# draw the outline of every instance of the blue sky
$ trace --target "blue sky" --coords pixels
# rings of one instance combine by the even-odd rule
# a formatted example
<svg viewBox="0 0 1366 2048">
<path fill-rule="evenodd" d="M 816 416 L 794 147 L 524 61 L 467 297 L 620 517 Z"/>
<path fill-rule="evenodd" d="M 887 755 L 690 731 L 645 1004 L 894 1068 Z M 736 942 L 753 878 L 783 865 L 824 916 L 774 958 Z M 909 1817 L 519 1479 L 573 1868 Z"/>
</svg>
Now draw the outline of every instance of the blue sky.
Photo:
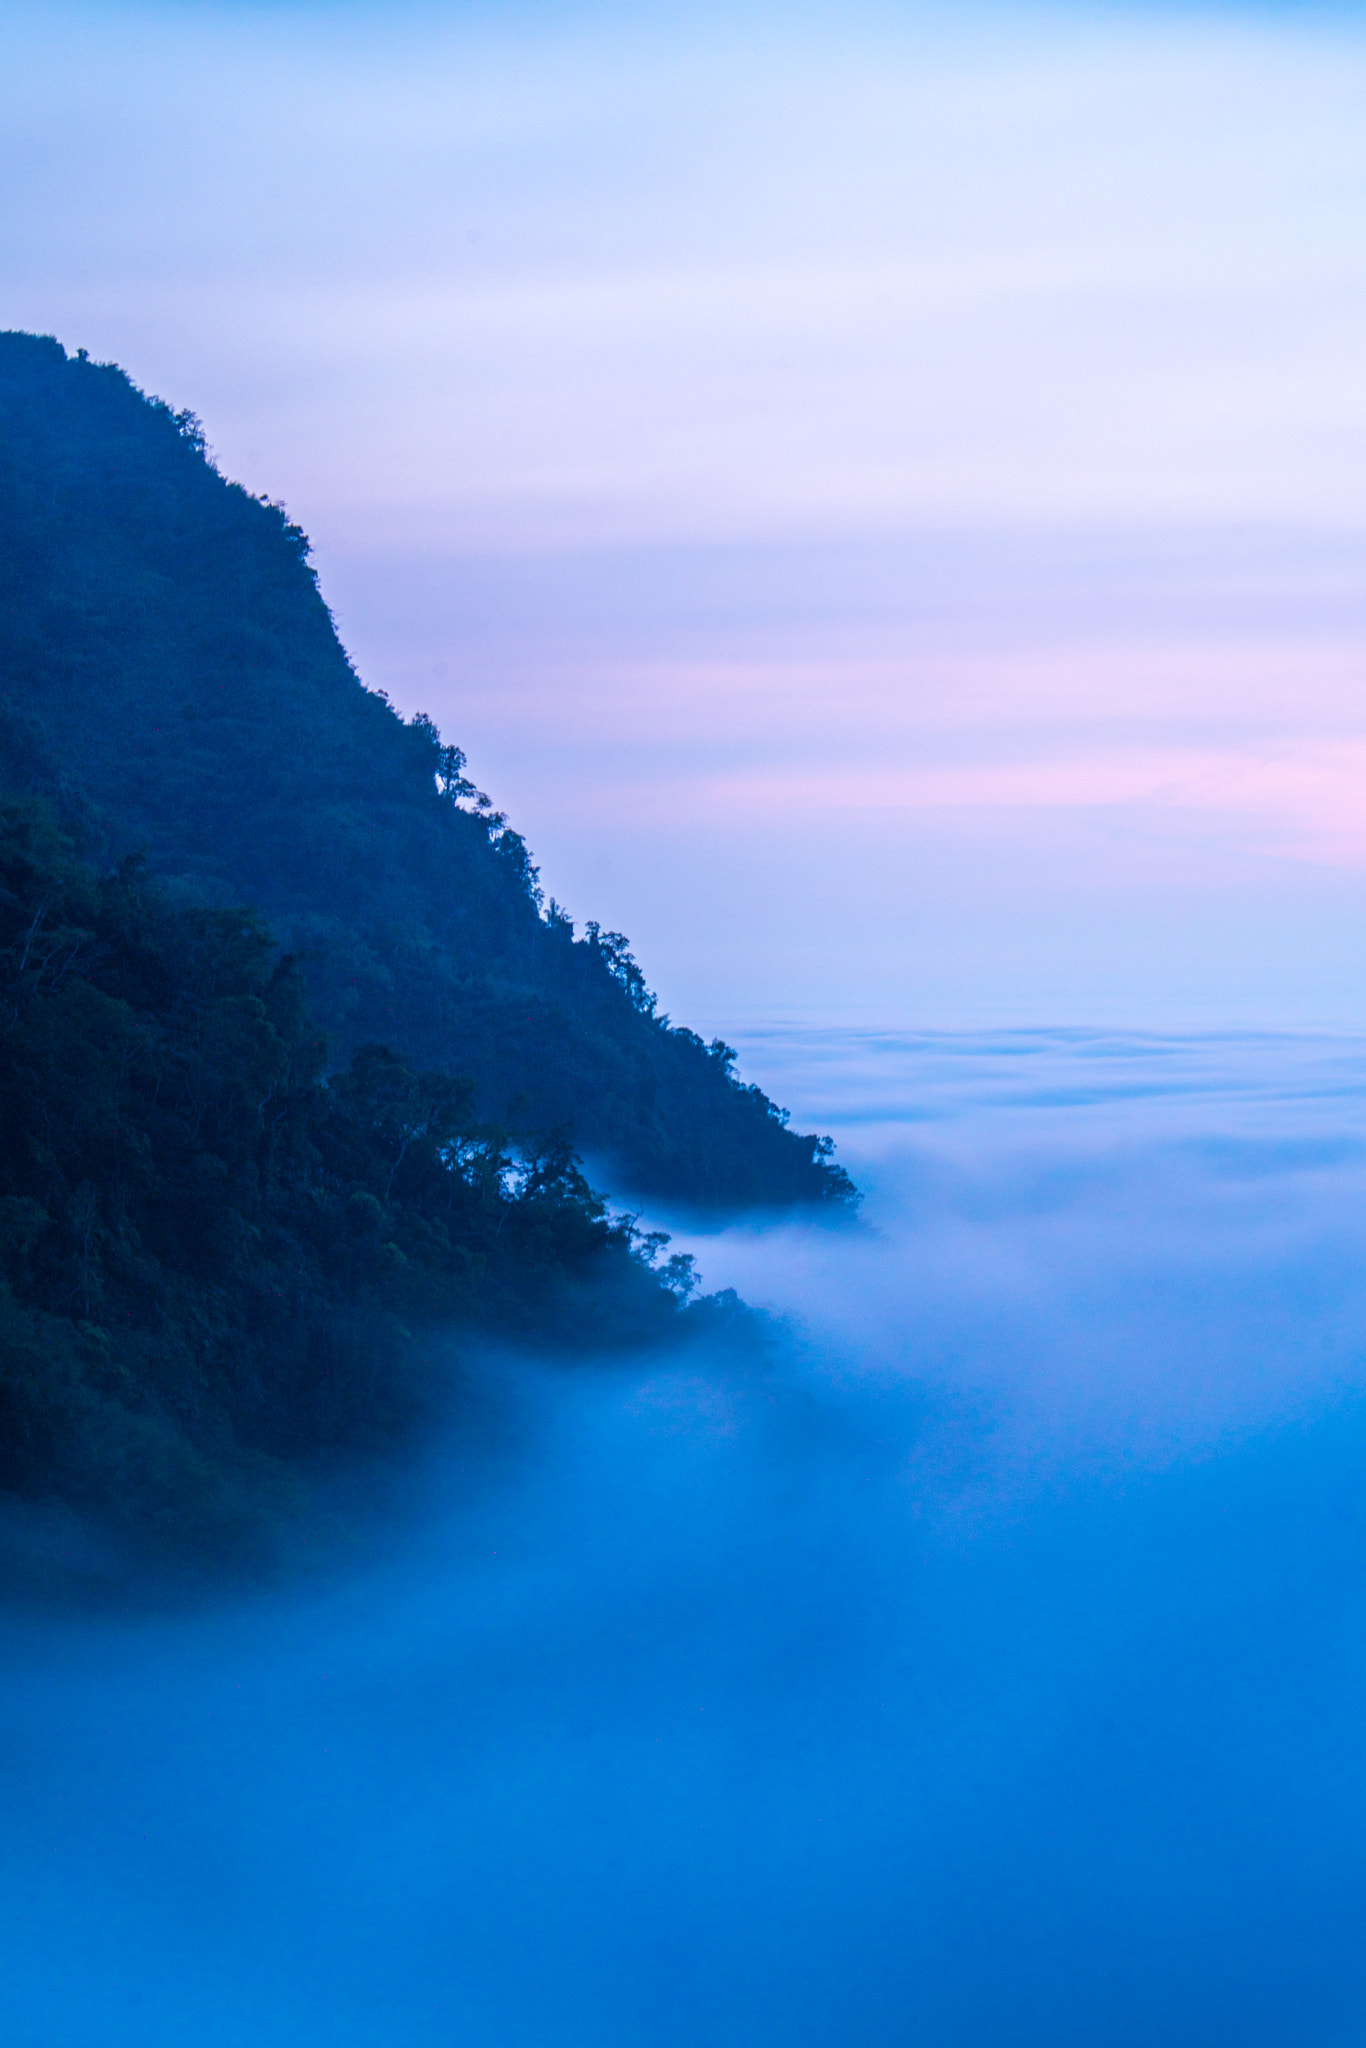
<svg viewBox="0 0 1366 2048">
<path fill-rule="evenodd" d="M 202 415 L 226 471 L 285 500 L 314 537 L 325 586 L 366 679 L 438 717 L 521 826 L 570 911 L 628 929 L 673 1012 L 719 1024 L 778 1016 L 945 1023 L 1087 1017 L 1146 1022 L 1354 1020 L 1366 999 L 1362 539 L 1366 531 L 1365 37 L 1353 11 L 930 9 L 673 11 L 160 8 L 6 8 L 0 225 L 5 323 L 57 332 Z"/>
</svg>

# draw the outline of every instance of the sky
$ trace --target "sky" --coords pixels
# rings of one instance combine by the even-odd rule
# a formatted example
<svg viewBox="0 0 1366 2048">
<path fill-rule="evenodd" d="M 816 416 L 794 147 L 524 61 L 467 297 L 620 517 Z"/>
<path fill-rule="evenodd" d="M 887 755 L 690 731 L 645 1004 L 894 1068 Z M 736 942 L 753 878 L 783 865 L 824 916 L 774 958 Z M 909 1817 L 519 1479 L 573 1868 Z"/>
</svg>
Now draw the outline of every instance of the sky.
<svg viewBox="0 0 1366 2048">
<path fill-rule="evenodd" d="M 224 471 L 284 502 L 312 536 L 324 590 L 365 681 L 434 716 L 529 842 L 549 890 L 576 917 L 626 930 L 669 1012 L 706 1029 L 833 1021 L 877 1026 L 1359 1024 L 1366 1009 L 1366 587 L 1366 123 L 1366 22 L 1355 9 L 942 7 L 525 8 L 127 5 L 0 7 L 0 323 L 57 334 L 200 415 Z"/>
</svg>

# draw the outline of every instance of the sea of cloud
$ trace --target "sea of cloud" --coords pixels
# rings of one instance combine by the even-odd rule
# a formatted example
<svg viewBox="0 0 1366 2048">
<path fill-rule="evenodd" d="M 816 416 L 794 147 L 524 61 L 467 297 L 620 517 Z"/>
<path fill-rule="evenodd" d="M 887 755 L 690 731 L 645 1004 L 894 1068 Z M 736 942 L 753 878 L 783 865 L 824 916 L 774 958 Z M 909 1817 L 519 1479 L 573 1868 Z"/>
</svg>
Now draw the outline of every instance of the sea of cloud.
<svg viewBox="0 0 1366 2048">
<path fill-rule="evenodd" d="M 859 1225 L 750 1224 L 690 1237 L 713 1284 L 735 1284 L 776 1317 L 766 1360 L 637 1361 L 572 1371 L 489 1359 L 472 1375 L 461 1422 L 350 1562 L 265 1596 L 163 1614 L 5 1617 L 0 1665 L 0 1952 L 13 2048 L 233 2047 L 742 2048 L 1151 2044 L 1329 2048 L 1366 2032 L 1366 1359 L 1366 1041 L 1321 1037 L 1160 1038 L 1063 1031 L 983 1036 L 755 1033 L 746 1063 L 806 1120 L 821 1109 L 867 1193 Z"/>
</svg>

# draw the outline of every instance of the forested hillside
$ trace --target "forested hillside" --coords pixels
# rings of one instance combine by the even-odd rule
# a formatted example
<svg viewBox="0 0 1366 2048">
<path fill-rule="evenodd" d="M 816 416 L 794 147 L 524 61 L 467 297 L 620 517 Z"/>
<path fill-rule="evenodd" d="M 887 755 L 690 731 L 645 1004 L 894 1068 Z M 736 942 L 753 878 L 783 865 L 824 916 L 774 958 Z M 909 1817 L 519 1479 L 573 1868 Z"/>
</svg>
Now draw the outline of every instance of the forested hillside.
<svg viewBox="0 0 1366 2048">
<path fill-rule="evenodd" d="M 42 800 L 0 800 L 0 1494 L 59 1499 L 119 1526 L 158 1551 L 230 1547 L 270 1524 L 293 1475 L 323 1452 L 371 1453 L 399 1442 L 438 1387 L 429 1356 L 462 1331 L 594 1350 L 657 1341 L 743 1317 L 724 1297 L 690 1305 L 691 1264 L 604 1210 L 561 1140 L 526 1149 L 474 1116 L 468 1084 L 414 1069 L 382 1047 L 362 1048 L 328 1079 L 297 969 L 249 913 L 168 900 L 135 858 L 103 877 L 81 861 Z"/>
<path fill-rule="evenodd" d="M 824 1141 L 795 1134 L 765 1096 L 735 1079 L 732 1053 L 662 1018 L 623 937 L 588 926 L 580 933 L 544 895 L 522 839 L 469 783 L 462 755 L 421 716 L 406 720 L 354 674 L 309 566 L 307 540 L 280 508 L 219 475 L 196 421 L 142 395 L 118 368 L 67 355 L 53 339 L 0 334 L 0 783 L 11 792 L 44 793 L 97 867 L 138 851 L 190 901 L 259 908 L 288 950 L 302 954 L 310 1003 L 337 1063 L 361 1045 L 383 1044 L 417 1066 L 469 1078 L 474 1116 L 514 1121 L 529 1133 L 560 1127 L 578 1148 L 606 1157 L 624 1187 L 705 1204 L 843 1203 L 853 1193 Z"/>
</svg>

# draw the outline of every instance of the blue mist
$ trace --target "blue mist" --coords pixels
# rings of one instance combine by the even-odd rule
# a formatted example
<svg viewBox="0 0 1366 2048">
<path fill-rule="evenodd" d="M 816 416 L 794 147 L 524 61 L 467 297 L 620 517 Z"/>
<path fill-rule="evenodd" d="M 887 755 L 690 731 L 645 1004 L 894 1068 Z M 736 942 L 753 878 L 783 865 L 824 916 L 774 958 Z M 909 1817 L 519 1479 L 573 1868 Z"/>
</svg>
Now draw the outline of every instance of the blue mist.
<svg viewBox="0 0 1366 2048">
<path fill-rule="evenodd" d="M 762 2048 L 1192 2043 L 1328 2048 L 1366 2037 L 1366 1044 L 1275 1037 L 1167 1040 L 1043 1033 L 933 1038 L 774 1035 L 748 1044 L 749 1067 L 799 1105 L 825 1105 L 870 1196 L 858 1231 L 744 1226 L 700 1243 L 705 1268 L 788 1318 L 765 1368 L 704 1358 L 555 1373 L 532 1361 L 483 1363 L 468 1423 L 415 1475 L 386 1544 L 286 1592 L 187 1614 L 5 1618 L 0 1673 L 0 1978 L 10 2047 L 419 2048 Z"/>
</svg>

